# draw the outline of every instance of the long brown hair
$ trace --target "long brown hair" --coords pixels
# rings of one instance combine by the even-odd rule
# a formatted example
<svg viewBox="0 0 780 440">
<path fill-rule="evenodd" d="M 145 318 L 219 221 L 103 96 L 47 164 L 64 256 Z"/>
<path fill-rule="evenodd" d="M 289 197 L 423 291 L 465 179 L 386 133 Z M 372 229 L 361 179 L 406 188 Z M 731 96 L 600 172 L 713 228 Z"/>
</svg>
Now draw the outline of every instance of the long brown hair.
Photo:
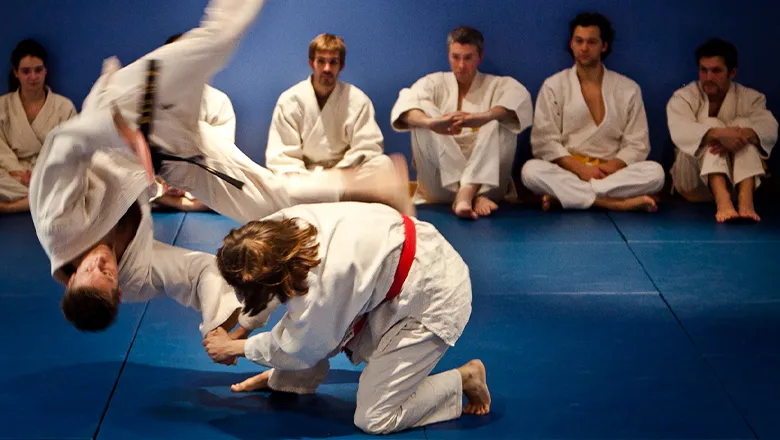
<svg viewBox="0 0 780 440">
<path fill-rule="evenodd" d="M 237 229 L 232 230 L 223 240 L 223 246 L 217 251 L 217 265 L 223 277 L 243 300 L 245 311 L 251 316 L 263 311 L 274 295 L 282 302 L 295 295 L 305 295 L 308 291 L 307 276 L 310 269 L 317 266 L 321 261 L 318 257 L 317 228 L 306 223 L 299 223 L 299 218 L 290 219 L 252 221 Z"/>
</svg>

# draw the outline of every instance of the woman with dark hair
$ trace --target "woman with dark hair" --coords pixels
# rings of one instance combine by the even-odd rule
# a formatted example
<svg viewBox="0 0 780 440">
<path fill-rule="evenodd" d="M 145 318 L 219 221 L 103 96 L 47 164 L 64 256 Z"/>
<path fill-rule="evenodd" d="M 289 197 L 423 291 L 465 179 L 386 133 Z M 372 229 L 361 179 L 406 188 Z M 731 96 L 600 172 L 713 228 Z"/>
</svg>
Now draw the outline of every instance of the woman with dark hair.
<svg viewBox="0 0 780 440">
<path fill-rule="evenodd" d="M 31 173 L 44 140 L 50 131 L 63 122 L 76 115 L 76 109 L 70 100 L 51 91 L 47 84 L 47 54 L 43 46 L 30 38 L 20 42 L 13 51 L 11 56 L 12 68 L 9 74 L 9 93 L 0 97 L 0 213 L 21 212 L 29 210 L 28 189 Z"/>
</svg>

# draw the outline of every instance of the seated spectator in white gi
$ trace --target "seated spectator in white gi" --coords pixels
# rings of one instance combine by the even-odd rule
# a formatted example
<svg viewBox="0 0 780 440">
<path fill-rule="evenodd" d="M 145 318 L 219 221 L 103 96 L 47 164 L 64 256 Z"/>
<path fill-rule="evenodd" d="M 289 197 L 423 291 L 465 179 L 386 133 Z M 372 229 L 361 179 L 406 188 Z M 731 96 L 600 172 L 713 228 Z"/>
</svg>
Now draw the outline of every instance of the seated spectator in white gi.
<svg viewBox="0 0 780 440">
<path fill-rule="evenodd" d="M 716 221 L 721 222 L 738 220 L 761 221 L 754 208 L 753 194 L 765 173 L 763 160 L 768 158 L 777 140 L 779 123 L 766 106 L 766 97 L 759 92 L 733 81 L 737 73 L 738 55 L 736 47 L 731 43 L 718 39 L 710 39 L 696 50 L 699 79 L 676 91 L 667 104 L 668 125 L 672 139 L 677 148 L 675 162 L 671 170 L 672 181 L 675 189 L 690 202 L 714 201 L 716 205 Z M 737 193 L 737 209 L 732 202 L 733 192 Z"/>
<path fill-rule="evenodd" d="M 588 209 L 593 206 L 619 211 L 634 210 L 657 211 L 654 195 L 662 189 L 666 177 L 660 164 L 646 160 L 650 151 L 648 124 L 640 88 L 637 83 L 622 75 L 606 69 L 603 63 L 613 49 L 614 31 L 608 19 L 599 13 L 582 13 L 570 22 L 569 46 L 575 65 L 546 79 L 538 95 L 531 137 L 532 152 L 535 158 L 526 162 L 521 171 L 522 183 L 534 193 L 542 197 L 542 207 L 545 211 L 558 204 L 565 209 Z"/>
</svg>

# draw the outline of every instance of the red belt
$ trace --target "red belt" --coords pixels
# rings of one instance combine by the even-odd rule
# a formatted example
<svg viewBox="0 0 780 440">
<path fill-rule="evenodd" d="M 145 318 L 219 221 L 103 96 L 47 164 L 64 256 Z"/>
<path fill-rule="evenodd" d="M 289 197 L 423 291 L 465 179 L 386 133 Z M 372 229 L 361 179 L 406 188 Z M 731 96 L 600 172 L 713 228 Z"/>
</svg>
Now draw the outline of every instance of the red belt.
<svg viewBox="0 0 780 440">
<path fill-rule="evenodd" d="M 400 294 L 403 285 L 407 277 L 414 259 L 416 251 L 416 229 L 413 220 L 407 216 L 402 214 L 405 236 L 398 265 L 394 276 L 394 280 L 383 302 L 392 300 Z M 367 322 L 367 314 L 364 314 L 354 325 L 352 331 L 352 335 L 348 341 L 342 346 L 342 350 L 361 331 Z"/>
</svg>

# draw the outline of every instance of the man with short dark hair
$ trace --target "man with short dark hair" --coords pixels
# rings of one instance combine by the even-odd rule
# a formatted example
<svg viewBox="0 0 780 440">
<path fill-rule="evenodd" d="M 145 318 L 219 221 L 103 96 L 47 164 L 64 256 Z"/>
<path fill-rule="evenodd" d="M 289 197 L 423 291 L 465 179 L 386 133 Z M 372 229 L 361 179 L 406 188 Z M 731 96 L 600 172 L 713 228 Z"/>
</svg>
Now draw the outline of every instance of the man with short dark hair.
<svg viewBox="0 0 780 440">
<path fill-rule="evenodd" d="M 676 159 L 671 171 L 674 188 L 689 201 L 716 201 L 716 219 L 719 223 L 740 220 L 754 222 L 761 221 L 753 205 L 753 193 L 765 172 L 762 160 L 769 157 L 778 135 L 778 122 L 767 109 L 765 96 L 757 91 L 734 82 L 738 64 L 738 53 L 734 45 L 721 39 L 711 39 L 698 48 L 695 53 L 700 79 L 676 91 L 667 104 L 668 125 L 672 139 L 677 148 Z M 732 189 L 736 191 L 738 204 L 735 209 L 732 199 Z"/>
<path fill-rule="evenodd" d="M 498 207 L 496 202 L 516 196 L 511 174 L 517 143 L 517 135 L 530 126 L 534 117 L 530 94 L 524 86 L 511 77 L 483 74 L 477 70 L 484 56 L 484 38 L 478 30 L 462 25 L 449 33 L 447 43 L 451 72 L 441 72 L 429 74 L 401 91 L 391 113 L 392 127 L 398 131 L 411 131 L 411 142 L 414 164 L 417 170 L 418 183 L 415 203 L 452 203 L 452 209 L 457 216 L 469 219 L 490 215 Z"/>
<path fill-rule="evenodd" d="M 639 85 L 627 77 L 606 69 L 602 61 L 611 53 L 614 31 L 607 17 L 597 13 L 582 13 L 570 22 L 569 51 L 576 64 L 546 79 L 537 99 L 534 123 L 531 134 L 531 146 L 535 158 L 524 164 L 521 174 L 524 185 L 536 194 L 542 196 L 542 208 L 546 211 L 554 205 L 567 209 L 588 209 L 594 206 L 616 211 L 639 210 L 653 212 L 657 210 L 656 201 L 650 196 L 662 189 L 664 181 L 664 172 L 660 164 L 646 160 L 650 151 L 647 119 Z"/>
</svg>

